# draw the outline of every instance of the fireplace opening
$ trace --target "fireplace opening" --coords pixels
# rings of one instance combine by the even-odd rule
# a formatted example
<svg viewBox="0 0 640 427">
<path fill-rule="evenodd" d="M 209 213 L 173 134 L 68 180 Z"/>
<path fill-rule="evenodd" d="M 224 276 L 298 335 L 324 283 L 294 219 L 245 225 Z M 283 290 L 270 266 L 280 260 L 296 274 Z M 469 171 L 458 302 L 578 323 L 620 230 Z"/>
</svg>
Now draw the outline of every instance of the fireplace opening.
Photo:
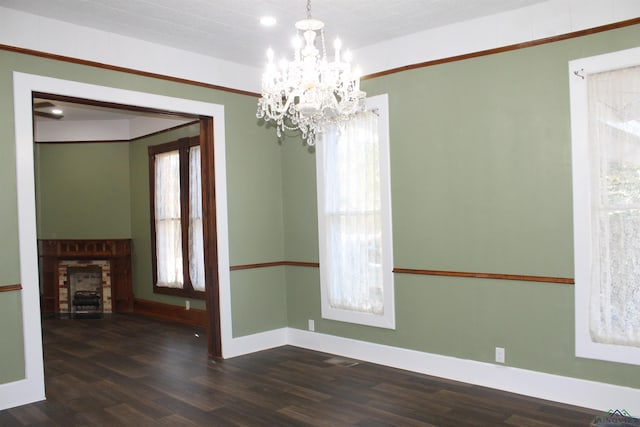
<svg viewBox="0 0 640 427">
<path fill-rule="evenodd" d="M 72 317 L 102 317 L 103 310 L 103 306 L 102 302 L 103 298 L 102 269 L 100 266 L 84 266 L 80 267 L 68 267 L 67 275 L 69 286 L 69 295 L 70 301 L 69 308 L 69 312 Z"/>
</svg>

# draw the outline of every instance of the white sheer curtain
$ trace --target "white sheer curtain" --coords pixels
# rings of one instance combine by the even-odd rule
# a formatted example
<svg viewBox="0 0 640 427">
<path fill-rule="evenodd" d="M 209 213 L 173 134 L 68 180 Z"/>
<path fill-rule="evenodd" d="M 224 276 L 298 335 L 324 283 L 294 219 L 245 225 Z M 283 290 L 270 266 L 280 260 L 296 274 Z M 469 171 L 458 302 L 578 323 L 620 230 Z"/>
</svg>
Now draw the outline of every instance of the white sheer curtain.
<svg viewBox="0 0 640 427">
<path fill-rule="evenodd" d="M 155 160 L 155 226 L 156 234 L 157 286 L 176 288 L 183 288 L 183 280 L 181 221 L 180 198 L 180 170 L 179 153 L 178 150 L 156 155 Z"/>
<path fill-rule="evenodd" d="M 384 308 L 382 262 L 381 205 L 379 148 L 377 114 L 365 111 L 339 130 L 333 129 L 325 131 L 321 143 L 325 145 L 324 178 L 324 212 L 326 228 L 323 238 L 325 253 L 321 258 L 321 263 L 329 263 L 327 271 L 328 294 L 331 307 L 335 308 L 382 315 Z"/>
<path fill-rule="evenodd" d="M 201 163 L 200 146 L 194 146 L 189 149 L 189 209 L 190 213 L 189 224 L 189 250 L 190 254 L 189 267 L 190 280 L 194 290 L 201 291 L 205 290 L 203 235 L 202 204 Z"/>
<path fill-rule="evenodd" d="M 590 308 L 590 330 L 592 339 L 597 342 L 640 347 L 640 96 L 640 67 L 632 67 L 588 75 L 589 122 L 589 149 L 591 177 L 591 233 L 593 257 Z"/>
</svg>

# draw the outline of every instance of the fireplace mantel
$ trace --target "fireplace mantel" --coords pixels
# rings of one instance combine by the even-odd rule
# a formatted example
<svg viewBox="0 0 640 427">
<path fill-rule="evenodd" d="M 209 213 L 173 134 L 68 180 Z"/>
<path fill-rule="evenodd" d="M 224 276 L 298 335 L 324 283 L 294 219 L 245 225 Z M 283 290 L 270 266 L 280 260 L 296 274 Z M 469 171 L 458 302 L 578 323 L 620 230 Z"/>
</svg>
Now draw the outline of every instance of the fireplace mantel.
<svg viewBox="0 0 640 427">
<path fill-rule="evenodd" d="M 81 259 L 98 257 L 104 259 L 117 257 L 130 256 L 131 250 L 131 239 L 87 240 L 72 240 L 66 239 L 64 240 L 39 240 L 39 255 L 44 256 L 62 258 L 69 259 L 67 258 Z"/>
<path fill-rule="evenodd" d="M 67 284 L 60 284 L 58 280 L 59 266 L 66 261 L 76 261 L 99 260 L 108 262 L 111 279 L 111 307 L 113 312 L 131 312 L 133 308 L 133 300 L 131 266 L 131 239 L 76 239 L 46 240 L 38 240 L 38 248 L 42 281 L 42 313 L 60 313 L 60 287 L 64 288 Z"/>
</svg>

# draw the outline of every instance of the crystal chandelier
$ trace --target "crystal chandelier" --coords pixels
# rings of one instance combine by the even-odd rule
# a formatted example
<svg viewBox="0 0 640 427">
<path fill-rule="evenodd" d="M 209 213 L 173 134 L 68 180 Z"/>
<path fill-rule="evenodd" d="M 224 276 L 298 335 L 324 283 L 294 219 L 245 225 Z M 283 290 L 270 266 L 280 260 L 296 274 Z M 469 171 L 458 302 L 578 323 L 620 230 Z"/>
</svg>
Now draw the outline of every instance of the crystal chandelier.
<svg viewBox="0 0 640 427">
<path fill-rule="evenodd" d="M 324 23 L 311 17 L 311 1 L 307 0 L 307 18 L 299 21 L 295 25 L 299 33 L 294 39 L 294 58 L 292 62 L 281 61 L 277 67 L 274 63 L 274 53 L 270 48 L 267 52 L 268 62 L 262 77 L 262 89 L 257 111 L 257 118 L 275 122 L 277 136 L 281 138 L 286 130 L 299 130 L 306 143 L 311 146 L 315 144 L 317 136 L 327 124 L 341 125 L 353 115 L 365 109 L 365 93 L 360 90 L 360 72 L 351 70 L 350 53 L 341 54 L 341 42 L 337 38 L 334 44 L 335 51 L 333 62 L 327 58 L 323 31 Z M 316 48 L 316 39 L 319 35 L 320 43 Z M 304 46 L 300 36 L 300 32 L 304 40 Z"/>
</svg>

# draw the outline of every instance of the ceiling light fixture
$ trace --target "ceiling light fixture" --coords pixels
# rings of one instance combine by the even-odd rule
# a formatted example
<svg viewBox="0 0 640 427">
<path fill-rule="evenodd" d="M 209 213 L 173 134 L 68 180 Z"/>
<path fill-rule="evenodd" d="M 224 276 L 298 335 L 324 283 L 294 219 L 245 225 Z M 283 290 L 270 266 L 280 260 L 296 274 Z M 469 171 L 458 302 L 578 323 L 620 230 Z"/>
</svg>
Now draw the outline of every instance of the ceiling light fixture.
<svg viewBox="0 0 640 427">
<path fill-rule="evenodd" d="M 311 17 L 311 1 L 307 0 L 307 18 L 296 22 L 295 26 L 304 38 L 304 46 L 299 36 L 294 37 L 294 58 L 292 62 L 281 61 L 277 67 L 274 63 L 274 53 L 270 48 L 267 52 L 268 62 L 262 77 L 262 96 L 258 103 L 257 118 L 275 122 L 277 137 L 282 138 L 286 130 L 299 130 L 302 137 L 308 145 L 315 145 L 316 138 L 327 124 L 342 124 L 355 114 L 365 109 L 365 93 L 360 90 L 360 71 L 351 69 L 349 52 L 341 55 L 342 46 L 338 38 L 334 44 L 335 54 L 332 62 L 327 58 L 323 31 L 324 23 Z M 319 34 L 320 46 L 314 45 Z"/>
<path fill-rule="evenodd" d="M 270 27 L 275 25 L 277 22 L 275 17 L 271 16 L 264 16 L 260 18 L 260 24 L 266 27 Z"/>
</svg>

